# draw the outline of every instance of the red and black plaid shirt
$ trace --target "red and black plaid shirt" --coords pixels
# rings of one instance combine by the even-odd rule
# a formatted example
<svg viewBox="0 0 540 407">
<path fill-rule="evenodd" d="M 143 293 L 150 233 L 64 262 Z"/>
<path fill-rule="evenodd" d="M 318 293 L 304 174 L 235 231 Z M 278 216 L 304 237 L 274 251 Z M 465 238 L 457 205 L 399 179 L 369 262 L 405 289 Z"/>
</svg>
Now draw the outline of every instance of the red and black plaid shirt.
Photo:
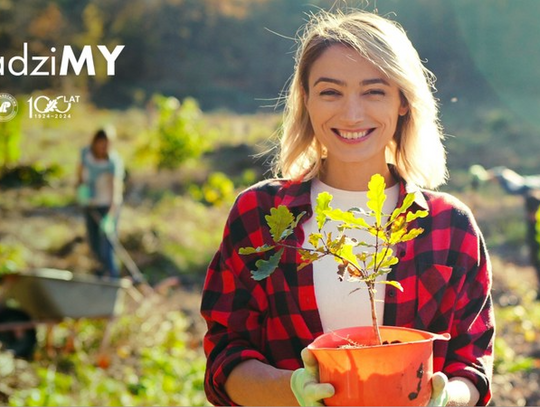
<svg viewBox="0 0 540 407">
<path fill-rule="evenodd" d="M 226 224 L 222 243 L 209 267 L 203 291 L 201 311 L 209 327 L 203 342 L 207 360 L 205 389 L 208 400 L 215 405 L 233 405 L 224 388 L 224 383 L 235 366 L 248 359 L 256 359 L 279 368 L 293 370 L 302 367 L 300 351 L 323 332 L 315 297 L 311 265 L 297 272 L 300 256 L 296 250 L 286 249 L 279 267 L 269 278 L 259 282 L 252 279 L 250 271 L 260 256 L 256 254 L 248 256 L 238 254 L 239 247 L 256 246 L 272 241 L 264 217 L 270 212 L 270 208 L 285 204 L 295 214 L 306 211 L 303 221 L 313 215 L 310 200 L 311 182 L 296 182 L 281 180 L 270 180 L 258 184 L 241 193 L 233 207 Z M 491 268 L 483 238 L 468 208 L 449 194 L 422 190 L 401 180 L 399 203 L 407 192 L 415 192 L 416 198 L 411 210 L 429 209 L 429 217 L 417 220 L 415 226 L 425 230 L 417 239 L 397 245 L 395 251 L 401 259 L 388 276 L 388 280 L 398 280 L 404 288 L 403 293 L 390 286 L 386 287 L 384 324 L 421 329 L 438 333 L 449 332 L 453 338 L 448 342 L 434 341 L 434 370 L 444 372 L 448 377 L 461 376 L 471 380 L 480 392 L 479 404 L 487 404 L 491 398 L 490 385 L 493 359 L 494 321 L 491 297 Z M 295 234 L 288 239 L 287 244 L 301 245 L 305 236 L 300 225 Z"/>
</svg>

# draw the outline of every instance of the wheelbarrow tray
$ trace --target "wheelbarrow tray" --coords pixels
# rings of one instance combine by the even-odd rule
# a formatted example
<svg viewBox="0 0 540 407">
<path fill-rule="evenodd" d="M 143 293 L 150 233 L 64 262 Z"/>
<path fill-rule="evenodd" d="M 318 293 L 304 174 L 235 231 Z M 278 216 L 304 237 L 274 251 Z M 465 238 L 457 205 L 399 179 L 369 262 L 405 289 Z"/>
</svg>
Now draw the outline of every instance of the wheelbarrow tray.
<svg viewBox="0 0 540 407">
<path fill-rule="evenodd" d="M 44 320 L 68 318 L 92 318 L 111 317 L 120 313 L 123 301 L 124 292 L 123 288 L 127 288 L 132 283 L 126 279 L 106 281 L 90 275 L 76 275 L 69 271 L 52 269 L 39 269 L 22 273 L 4 275 L 4 300 L 13 300 L 35 320 Z"/>
</svg>

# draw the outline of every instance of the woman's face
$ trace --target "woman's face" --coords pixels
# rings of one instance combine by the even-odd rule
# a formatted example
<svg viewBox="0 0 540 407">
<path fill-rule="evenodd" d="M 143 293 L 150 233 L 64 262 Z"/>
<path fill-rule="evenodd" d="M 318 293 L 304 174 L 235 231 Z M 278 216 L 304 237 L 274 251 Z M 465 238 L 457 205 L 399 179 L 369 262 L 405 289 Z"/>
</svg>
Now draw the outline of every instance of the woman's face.
<svg viewBox="0 0 540 407">
<path fill-rule="evenodd" d="M 103 139 L 99 139 L 94 142 L 94 144 L 92 150 L 95 157 L 99 159 L 103 159 L 107 157 L 108 153 L 108 140 Z"/>
<path fill-rule="evenodd" d="M 315 136 L 327 149 L 327 166 L 338 166 L 353 163 L 367 164 L 375 172 L 386 166 L 385 149 L 395 133 L 399 115 L 406 115 L 407 107 L 402 105 L 399 88 L 371 63 L 354 50 L 342 45 L 332 45 L 313 63 L 309 76 L 309 93 L 305 99 L 306 104 Z"/>
</svg>

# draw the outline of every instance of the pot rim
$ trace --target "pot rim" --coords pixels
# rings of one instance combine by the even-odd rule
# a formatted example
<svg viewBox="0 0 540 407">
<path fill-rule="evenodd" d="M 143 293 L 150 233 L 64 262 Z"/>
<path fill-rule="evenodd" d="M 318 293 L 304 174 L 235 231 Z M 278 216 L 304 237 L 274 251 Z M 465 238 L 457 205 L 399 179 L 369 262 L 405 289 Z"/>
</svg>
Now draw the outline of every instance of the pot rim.
<svg viewBox="0 0 540 407">
<path fill-rule="evenodd" d="M 328 347 L 317 346 L 317 342 L 322 338 L 331 335 L 331 336 L 336 335 L 342 339 L 347 340 L 346 335 L 341 336 L 340 333 L 350 331 L 359 328 L 373 328 L 370 326 L 359 326 L 343 328 L 323 333 L 307 346 L 309 350 L 315 351 L 319 350 L 332 351 L 339 351 L 356 349 L 377 348 L 395 346 L 402 346 L 413 343 L 421 343 L 432 342 L 436 340 L 442 340 L 446 341 L 450 340 L 451 336 L 448 332 L 440 333 L 434 333 L 429 331 L 412 328 L 395 326 L 385 326 L 383 325 L 378 327 L 382 330 L 404 331 L 418 333 L 425 336 L 425 338 L 421 339 L 395 343 L 390 343 L 379 345 L 367 345 L 357 348 L 350 348 Z"/>
</svg>

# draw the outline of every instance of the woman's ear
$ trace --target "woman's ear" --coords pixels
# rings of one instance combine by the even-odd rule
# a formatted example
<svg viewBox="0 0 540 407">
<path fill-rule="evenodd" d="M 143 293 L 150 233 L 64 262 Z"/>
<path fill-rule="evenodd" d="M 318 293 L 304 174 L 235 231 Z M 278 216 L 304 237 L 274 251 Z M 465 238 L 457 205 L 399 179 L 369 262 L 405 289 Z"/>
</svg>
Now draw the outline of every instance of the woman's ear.
<svg viewBox="0 0 540 407">
<path fill-rule="evenodd" d="M 401 103 L 400 107 L 398 111 L 399 116 L 405 116 L 409 111 L 409 105 L 407 100 L 403 94 L 403 93 L 400 92 L 400 99 Z"/>
<path fill-rule="evenodd" d="M 404 116 L 408 113 L 409 109 L 408 105 L 401 105 L 398 112 L 399 114 L 399 116 Z"/>
</svg>

